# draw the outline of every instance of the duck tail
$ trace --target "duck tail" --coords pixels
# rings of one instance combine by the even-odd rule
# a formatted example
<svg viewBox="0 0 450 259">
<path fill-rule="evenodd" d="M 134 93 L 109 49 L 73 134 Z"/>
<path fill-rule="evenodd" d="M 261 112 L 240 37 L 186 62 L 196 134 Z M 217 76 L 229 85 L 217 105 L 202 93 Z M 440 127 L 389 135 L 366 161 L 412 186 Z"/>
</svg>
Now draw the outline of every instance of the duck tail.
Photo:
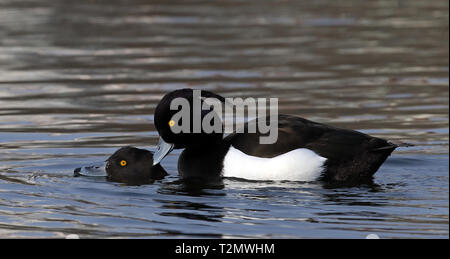
<svg viewBox="0 0 450 259">
<path fill-rule="evenodd" d="M 414 146 L 413 144 L 402 142 L 387 142 L 387 145 L 380 147 L 378 147 L 372 150 L 373 151 L 382 151 L 391 150 L 391 152 L 397 148 L 400 147 L 409 147 Z"/>
</svg>

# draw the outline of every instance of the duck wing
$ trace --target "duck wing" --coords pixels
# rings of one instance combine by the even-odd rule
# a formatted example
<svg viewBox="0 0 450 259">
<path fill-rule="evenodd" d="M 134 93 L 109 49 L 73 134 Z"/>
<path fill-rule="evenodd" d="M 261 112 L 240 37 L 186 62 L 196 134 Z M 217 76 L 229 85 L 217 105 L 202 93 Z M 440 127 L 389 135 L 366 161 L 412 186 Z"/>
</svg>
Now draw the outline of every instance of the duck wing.
<svg viewBox="0 0 450 259">
<path fill-rule="evenodd" d="M 234 133 L 225 138 L 225 142 L 229 143 L 235 148 L 249 155 L 260 157 L 271 158 L 299 148 L 306 148 L 327 159 L 327 171 L 328 176 L 338 177 L 342 174 L 344 179 L 348 174 L 361 175 L 372 175 L 379 167 L 397 146 L 383 139 L 370 136 L 366 134 L 353 130 L 337 128 L 332 126 L 315 122 L 299 117 L 287 115 L 279 115 L 278 120 L 278 138 L 276 142 L 272 144 L 260 144 L 260 137 L 266 135 L 259 133 Z M 249 122 L 244 126 L 246 132 L 250 123 L 258 123 L 258 118 L 256 120 Z"/>
</svg>

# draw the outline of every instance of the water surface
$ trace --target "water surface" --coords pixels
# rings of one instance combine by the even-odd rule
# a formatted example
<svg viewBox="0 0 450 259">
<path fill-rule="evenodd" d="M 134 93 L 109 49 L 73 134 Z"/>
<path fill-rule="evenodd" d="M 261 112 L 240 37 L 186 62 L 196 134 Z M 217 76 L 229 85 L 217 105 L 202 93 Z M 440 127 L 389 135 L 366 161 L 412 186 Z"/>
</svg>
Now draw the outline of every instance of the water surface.
<svg viewBox="0 0 450 259">
<path fill-rule="evenodd" d="M 448 1 L 237 1 L 96 1 L 0 0 L 0 238 L 31 237 L 50 238 L 76 234 L 84 238 L 363 238 L 372 232 L 383 238 L 449 238 L 448 101 L 449 96 Z M 158 140 L 153 121 L 154 108 L 163 95 L 172 90 L 185 87 L 210 90 L 227 97 L 279 97 L 280 112 L 359 131 L 391 140 L 412 143 L 415 147 L 397 149 L 376 174 L 373 184 L 353 187 L 330 188 L 319 183 L 265 182 L 224 179 L 222 185 L 201 188 L 180 183 L 176 166 L 179 151 L 170 155 L 161 163 L 170 175 L 163 180 L 150 185 L 126 186 L 99 178 L 72 178 L 73 168 L 104 160 L 121 146 L 130 145 L 153 150 Z"/>
</svg>

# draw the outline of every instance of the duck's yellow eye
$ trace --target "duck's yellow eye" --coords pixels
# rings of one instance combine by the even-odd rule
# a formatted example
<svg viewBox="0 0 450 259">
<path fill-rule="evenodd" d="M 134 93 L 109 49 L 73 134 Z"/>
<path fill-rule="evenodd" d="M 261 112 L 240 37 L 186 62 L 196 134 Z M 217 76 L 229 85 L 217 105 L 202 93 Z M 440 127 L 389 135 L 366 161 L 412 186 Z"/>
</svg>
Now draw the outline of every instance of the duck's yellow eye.
<svg viewBox="0 0 450 259">
<path fill-rule="evenodd" d="M 175 125 L 175 121 L 174 120 L 170 120 L 168 123 L 169 126 L 172 127 Z"/>
<path fill-rule="evenodd" d="M 123 160 L 121 160 L 120 163 L 121 166 L 126 166 L 127 165 L 127 161 Z"/>
</svg>

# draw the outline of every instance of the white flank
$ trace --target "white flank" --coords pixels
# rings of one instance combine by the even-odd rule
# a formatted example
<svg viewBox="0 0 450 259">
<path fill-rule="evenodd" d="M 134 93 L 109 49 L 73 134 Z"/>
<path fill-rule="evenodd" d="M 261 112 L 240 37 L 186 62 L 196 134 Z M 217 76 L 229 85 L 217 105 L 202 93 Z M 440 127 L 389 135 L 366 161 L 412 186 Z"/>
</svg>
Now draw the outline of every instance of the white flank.
<svg viewBox="0 0 450 259">
<path fill-rule="evenodd" d="M 226 177 L 234 177 L 252 180 L 279 180 L 302 181 L 312 181 L 316 180 L 324 169 L 323 166 L 326 160 L 326 158 L 320 156 L 308 149 L 304 148 L 297 149 L 281 155 L 271 158 L 262 158 L 248 155 L 237 149 L 231 146 L 224 159 L 223 176 Z"/>
</svg>

